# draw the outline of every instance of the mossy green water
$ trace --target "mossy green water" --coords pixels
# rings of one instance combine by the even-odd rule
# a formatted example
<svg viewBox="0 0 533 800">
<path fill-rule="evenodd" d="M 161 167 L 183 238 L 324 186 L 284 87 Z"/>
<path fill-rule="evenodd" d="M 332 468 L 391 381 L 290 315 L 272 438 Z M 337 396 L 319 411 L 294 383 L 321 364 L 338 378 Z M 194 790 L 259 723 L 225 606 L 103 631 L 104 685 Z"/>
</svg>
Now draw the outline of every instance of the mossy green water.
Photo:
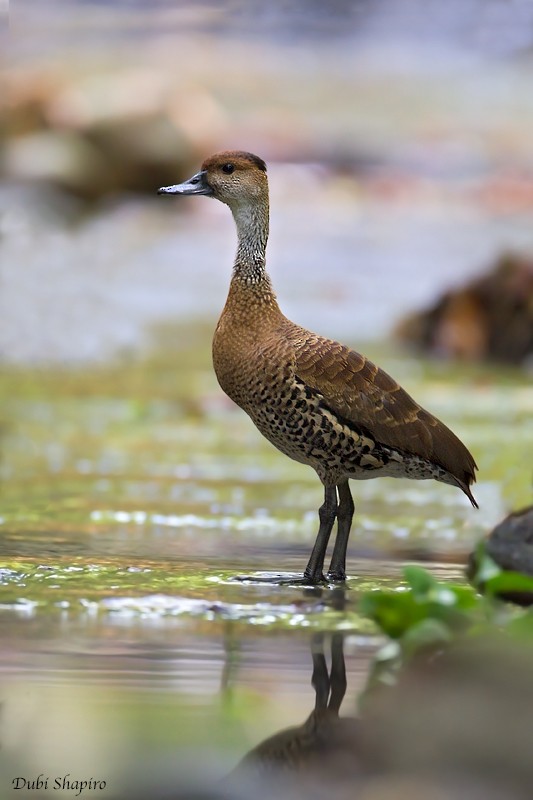
<svg viewBox="0 0 533 800">
<path fill-rule="evenodd" d="M 263 596 L 254 597 L 249 585 L 228 580 L 241 573 L 263 570 L 298 572 L 305 562 L 314 535 L 321 488 L 313 472 L 283 457 L 262 439 L 244 414 L 234 407 L 218 389 L 210 364 L 209 327 L 168 328 L 159 335 L 164 345 L 144 359 L 82 369 L 3 370 L 0 387 L 2 408 L 2 482 L 0 550 L 5 571 L 0 589 L 0 604 L 13 609 L 23 600 L 43 614 L 58 608 L 81 609 L 80 602 L 95 603 L 108 614 L 113 598 L 121 598 L 123 613 L 131 597 L 129 613 L 144 613 L 140 597 L 164 595 L 177 600 L 158 606 L 160 614 L 217 620 L 232 616 L 242 621 L 264 618 L 280 625 L 313 624 L 329 605 L 318 600 L 306 605 L 300 588 L 262 588 Z M 385 346 L 374 354 L 419 400 L 452 426 L 471 448 L 480 466 L 478 494 L 482 511 L 472 512 L 458 491 L 430 482 L 369 481 L 353 485 L 357 507 L 349 571 L 377 584 L 398 574 L 393 561 L 414 556 L 460 563 L 492 519 L 529 501 L 530 487 L 529 459 L 533 446 L 533 391 L 523 373 L 503 369 L 423 363 L 399 356 L 390 357 Z M 354 577 L 348 584 L 348 594 L 354 598 L 361 587 Z M 146 602 L 144 610 L 156 614 L 155 605 Z M 336 613 L 336 623 L 354 610 Z M 271 615 L 254 607 L 272 605 Z M 367 627 L 353 617 L 354 628 Z M 199 601 L 196 606 L 181 601 Z"/>
</svg>

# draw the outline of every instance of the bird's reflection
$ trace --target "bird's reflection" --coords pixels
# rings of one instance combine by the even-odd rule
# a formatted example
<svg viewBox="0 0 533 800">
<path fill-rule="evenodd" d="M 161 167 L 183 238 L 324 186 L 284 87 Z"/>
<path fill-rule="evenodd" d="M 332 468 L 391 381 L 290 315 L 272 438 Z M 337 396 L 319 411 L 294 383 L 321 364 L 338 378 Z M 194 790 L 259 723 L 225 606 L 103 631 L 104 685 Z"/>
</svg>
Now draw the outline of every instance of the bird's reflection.
<svg viewBox="0 0 533 800">
<path fill-rule="evenodd" d="M 307 781 L 320 774 L 321 783 L 328 777 L 345 778 L 357 771 L 358 720 L 349 716 L 340 717 L 339 712 L 346 693 L 347 685 L 344 651 L 344 634 L 336 632 L 330 635 L 319 633 L 311 639 L 312 673 L 311 682 L 315 692 L 315 706 L 305 721 L 300 725 L 284 729 L 266 739 L 248 752 L 226 780 L 242 789 L 243 783 L 263 781 L 268 777 L 270 783 L 290 781 L 293 776 L 300 781 L 303 774 Z M 326 645 L 329 640 L 331 658 L 329 670 L 326 655 Z"/>
<path fill-rule="evenodd" d="M 315 693 L 315 706 L 302 724 L 281 731 L 252 748 L 226 778 L 205 784 L 199 775 L 193 786 L 184 787 L 182 778 L 153 781 L 149 792 L 138 784 L 121 796 L 121 800 L 252 800 L 351 800 L 355 797 L 370 800 L 458 800 L 529 800 L 533 783 L 530 736 L 533 713 L 533 697 L 530 690 L 533 661 L 532 650 L 508 636 L 480 635 L 465 638 L 429 657 L 425 654 L 404 664 L 394 685 L 382 686 L 367 698 L 360 720 L 339 714 L 347 691 L 343 633 L 315 636 L 311 641 L 311 680 Z M 198 761 L 202 771 L 208 752 L 202 752 Z"/>
</svg>

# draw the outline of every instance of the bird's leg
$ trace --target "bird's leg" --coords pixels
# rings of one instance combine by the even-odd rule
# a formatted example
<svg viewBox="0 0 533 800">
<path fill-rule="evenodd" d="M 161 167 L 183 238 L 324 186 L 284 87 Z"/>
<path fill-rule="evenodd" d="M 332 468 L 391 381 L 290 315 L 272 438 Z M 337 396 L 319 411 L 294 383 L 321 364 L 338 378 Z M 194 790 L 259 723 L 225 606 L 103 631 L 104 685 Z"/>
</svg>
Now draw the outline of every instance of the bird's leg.
<svg viewBox="0 0 533 800">
<path fill-rule="evenodd" d="M 332 657 L 330 674 L 331 696 L 327 707 L 338 714 L 345 695 L 347 686 L 346 671 L 344 653 L 344 638 L 343 634 L 337 632 L 332 635 L 331 649 Z"/>
<path fill-rule="evenodd" d="M 304 573 L 304 582 L 311 584 L 316 584 L 325 580 L 323 573 L 323 566 L 328 543 L 332 529 L 337 513 L 337 490 L 335 486 L 325 487 L 324 494 L 324 503 L 319 509 L 319 515 L 320 525 L 316 540 L 308 563 Z"/>
<path fill-rule="evenodd" d="M 328 673 L 327 665 L 324 653 L 324 634 L 318 634 L 312 643 L 312 658 L 313 662 L 312 685 L 315 691 L 315 711 L 326 710 L 330 691 L 330 679 Z"/>
<path fill-rule="evenodd" d="M 351 528 L 354 511 L 354 505 L 349 486 L 348 480 L 338 485 L 339 503 L 337 514 L 338 526 L 337 534 L 329 570 L 328 573 L 328 579 L 335 581 L 344 581 L 346 577 L 345 564 L 346 566 L 346 554 L 349 536 Z"/>
</svg>

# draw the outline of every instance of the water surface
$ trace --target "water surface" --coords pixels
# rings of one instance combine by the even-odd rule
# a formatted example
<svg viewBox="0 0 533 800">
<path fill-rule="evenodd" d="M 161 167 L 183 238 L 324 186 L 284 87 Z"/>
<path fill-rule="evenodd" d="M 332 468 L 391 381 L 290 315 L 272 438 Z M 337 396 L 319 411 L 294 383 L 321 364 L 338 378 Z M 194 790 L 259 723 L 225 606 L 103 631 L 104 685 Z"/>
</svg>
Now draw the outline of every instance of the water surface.
<svg viewBox="0 0 533 800">
<path fill-rule="evenodd" d="M 144 360 L 83 369 L 4 369 L 1 386 L 3 407 L 0 604 L 2 727 L 1 765 L 5 787 L 17 775 L 93 775 L 107 781 L 117 796 L 145 779 L 154 791 L 199 780 L 194 765 L 205 756 L 210 764 L 202 778 L 223 776 L 256 743 L 287 726 L 302 724 L 315 705 L 311 676 L 317 634 L 323 633 L 327 658 L 331 631 L 343 633 L 349 686 L 341 713 L 354 716 L 372 658 L 383 641 L 371 623 L 357 612 L 360 594 L 379 586 L 401 588 L 402 562 L 421 559 L 440 577 L 461 580 L 464 561 L 474 542 L 510 507 L 526 502 L 529 491 L 526 467 L 533 442 L 530 414 L 531 391 L 520 372 L 415 364 L 384 346 L 374 355 L 424 403 L 441 416 L 470 444 L 479 463 L 481 480 L 475 490 L 482 509 L 476 513 L 457 489 L 429 482 L 370 481 L 353 484 L 356 509 L 345 587 L 304 588 L 296 583 L 279 585 L 273 574 L 296 577 L 305 565 L 316 530 L 321 487 L 313 472 L 284 458 L 260 437 L 247 418 L 219 393 L 209 362 L 210 325 L 165 331 L 166 346 Z"/>
</svg>

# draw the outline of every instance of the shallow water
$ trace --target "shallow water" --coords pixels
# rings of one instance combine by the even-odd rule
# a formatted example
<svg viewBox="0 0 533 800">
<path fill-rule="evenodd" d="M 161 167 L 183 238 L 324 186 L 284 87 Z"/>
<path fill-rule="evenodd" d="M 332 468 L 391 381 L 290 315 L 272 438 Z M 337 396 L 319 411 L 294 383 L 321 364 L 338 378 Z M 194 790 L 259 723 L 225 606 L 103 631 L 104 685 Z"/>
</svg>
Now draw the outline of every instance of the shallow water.
<svg viewBox="0 0 533 800">
<path fill-rule="evenodd" d="M 436 484 L 386 480 L 355 483 L 356 519 L 350 547 L 346 587 L 303 588 L 296 581 L 307 559 L 316 528 L 321 489 L 315 474 L 283 457 L 261 439 L 247 418 L 220 395 L 209 365 L 209 329 L 201 325 L 173 338 L 182 347 L 159 351 L 146 361 L 76 371 L 5 369 L 2 377 L 3 441 L 0 559 L 0 666 L 3 707 L 1 764 L 4 780 L 46 772 L 49 777 L 90 774 L 108 782 L 117 796 L 139 782 L 139 755 L 151 792 L 199 779 L 188 754 L 210 754 L 206 777 L 225 774 L 254 743 L 285 726 L 302 723 L 313 707 L 312 658 L 316 633 L 336 630 L 344 633 L 349 687 L 343 708 L 353 716 L 371 659 L 382 641 L 371 623 L 357 612 L 360 593 L 381 586 L 400 587 L 402 560 L 424 559 L 438 575 L 460 580 L 465 559 L 474 542 L 509 506 L 525 502 L 529 491 L 524 469 L 533 443 L 530 415 L 531 391 L 520 374 L 457 369 L 437 365 L 413 368 L 411 360 L 377 351 L 378 358 L 424 402 L 446 419 L 471 446 L 480 464 L 479 513 L 456 490 Z"/>
</svg>

